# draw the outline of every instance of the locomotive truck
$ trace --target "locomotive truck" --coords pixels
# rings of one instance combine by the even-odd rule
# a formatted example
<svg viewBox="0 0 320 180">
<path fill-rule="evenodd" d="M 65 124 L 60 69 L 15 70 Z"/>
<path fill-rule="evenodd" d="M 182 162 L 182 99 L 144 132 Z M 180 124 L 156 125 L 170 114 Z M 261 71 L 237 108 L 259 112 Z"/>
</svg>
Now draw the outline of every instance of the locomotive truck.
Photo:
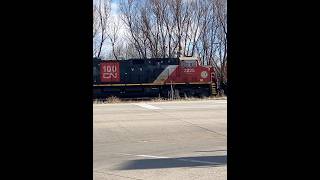
<svg viewBox="0 0 320 180">
<path fill-rule="evenodd" d="M 195 96 L 199 97 L 215 95 L 217 94 L 216 85 L 216 80 L 214 70 L 212 66 L 202 66 L 197 58 L 191 57 L 181 57 L 177 58 L 159 58 L 139 59 L 117 60 L 104 60 L 97 58 L 93 58 L 93 98 L 106 98 L 111 96 L 124 97 L 156 97 L 158 96 L 167 98 L 172 95 L 176 96 L 185 97 Z"/>
</svg>

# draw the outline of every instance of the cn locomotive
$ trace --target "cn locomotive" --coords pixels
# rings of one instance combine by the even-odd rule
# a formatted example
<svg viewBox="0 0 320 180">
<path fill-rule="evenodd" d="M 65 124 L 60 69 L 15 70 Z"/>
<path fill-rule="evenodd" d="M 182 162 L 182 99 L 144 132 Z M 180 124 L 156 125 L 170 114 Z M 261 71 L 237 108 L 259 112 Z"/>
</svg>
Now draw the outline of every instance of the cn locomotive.
<svg viewBox="0 0 320 180">
<path fill-rule="evenodd" d="M 111 96 L 124 97 L 166 97 L 164 98 L 175 96 L 186 97 L 194 96 L 201 97 L 215 95 L 217 94 L 216 85 L 216 80 L 214 70 L 212 66 L 202 66 L 197 58 L 191 57 L 181 57 L 177 58 L 159 58 L 139 59 L 117 60 L 104 60 L 97 58 L 93 58 L 93 98 L 106 98 Z"/>
</svg>

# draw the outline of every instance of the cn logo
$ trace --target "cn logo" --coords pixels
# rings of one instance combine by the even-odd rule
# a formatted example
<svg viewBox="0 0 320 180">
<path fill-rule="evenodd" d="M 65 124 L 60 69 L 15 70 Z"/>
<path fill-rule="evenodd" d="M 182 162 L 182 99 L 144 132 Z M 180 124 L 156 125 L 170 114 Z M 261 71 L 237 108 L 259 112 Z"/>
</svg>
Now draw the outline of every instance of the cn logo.
<svg viewBox="0 0 320 180">
<path fill-rule="evenodd" d="M 108 62 L 104 63 L 101 63 L 100 67 L 101 77 L 101 82 L 119 82 L 120 80 L 120 72 L 119 63 L 117 62 Z"/>
<path fill-rule="evenodd" d="M 202 71 L 201 74 L 202 79 L 203 78 L 207 78 L 208 77 L 208 73 L 206 71 Z"/>
</svg>

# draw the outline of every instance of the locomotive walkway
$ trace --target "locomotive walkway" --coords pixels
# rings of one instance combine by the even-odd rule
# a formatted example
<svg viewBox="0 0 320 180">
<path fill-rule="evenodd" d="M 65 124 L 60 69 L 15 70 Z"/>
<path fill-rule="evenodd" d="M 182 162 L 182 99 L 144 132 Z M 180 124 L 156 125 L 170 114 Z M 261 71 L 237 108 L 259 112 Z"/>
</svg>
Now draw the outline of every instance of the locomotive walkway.
<svg viewBox="0 0 320 180">
<path fill-rule="evenodd" d="M 95 180 L 111 180 L 115 179 L 119 180 L 138 179 L 148 180 L 152 179 L 159 180 L 165 180 L 180 179 L 187 180 L 192 179 L 209 180 L 213 179 L 218 180 L 227 179 L 227 167 L 226 163 L 227 155 L 227 104 L 225 100 L 204 100 L 200 101 L 182 101 L 160 102 L 145 102 L 110 104 L 93 104 L 94 121 L 93 146 L 93 172 Z"/>
</svg>

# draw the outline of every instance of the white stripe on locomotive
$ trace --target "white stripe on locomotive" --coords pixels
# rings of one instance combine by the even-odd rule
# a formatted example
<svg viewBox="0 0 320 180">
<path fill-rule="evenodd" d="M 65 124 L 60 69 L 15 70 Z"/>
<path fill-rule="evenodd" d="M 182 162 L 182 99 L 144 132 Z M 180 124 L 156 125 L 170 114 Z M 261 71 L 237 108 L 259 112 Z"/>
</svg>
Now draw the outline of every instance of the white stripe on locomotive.
<svg viewBox="0 0 320 180">
<path fill-rule="evenodd" d="M 154 83 L 164 83 L 168 78 L 176 69 L 179 66 L 177 65 L 168 65 L 153 82 Z"/>
</svg>

